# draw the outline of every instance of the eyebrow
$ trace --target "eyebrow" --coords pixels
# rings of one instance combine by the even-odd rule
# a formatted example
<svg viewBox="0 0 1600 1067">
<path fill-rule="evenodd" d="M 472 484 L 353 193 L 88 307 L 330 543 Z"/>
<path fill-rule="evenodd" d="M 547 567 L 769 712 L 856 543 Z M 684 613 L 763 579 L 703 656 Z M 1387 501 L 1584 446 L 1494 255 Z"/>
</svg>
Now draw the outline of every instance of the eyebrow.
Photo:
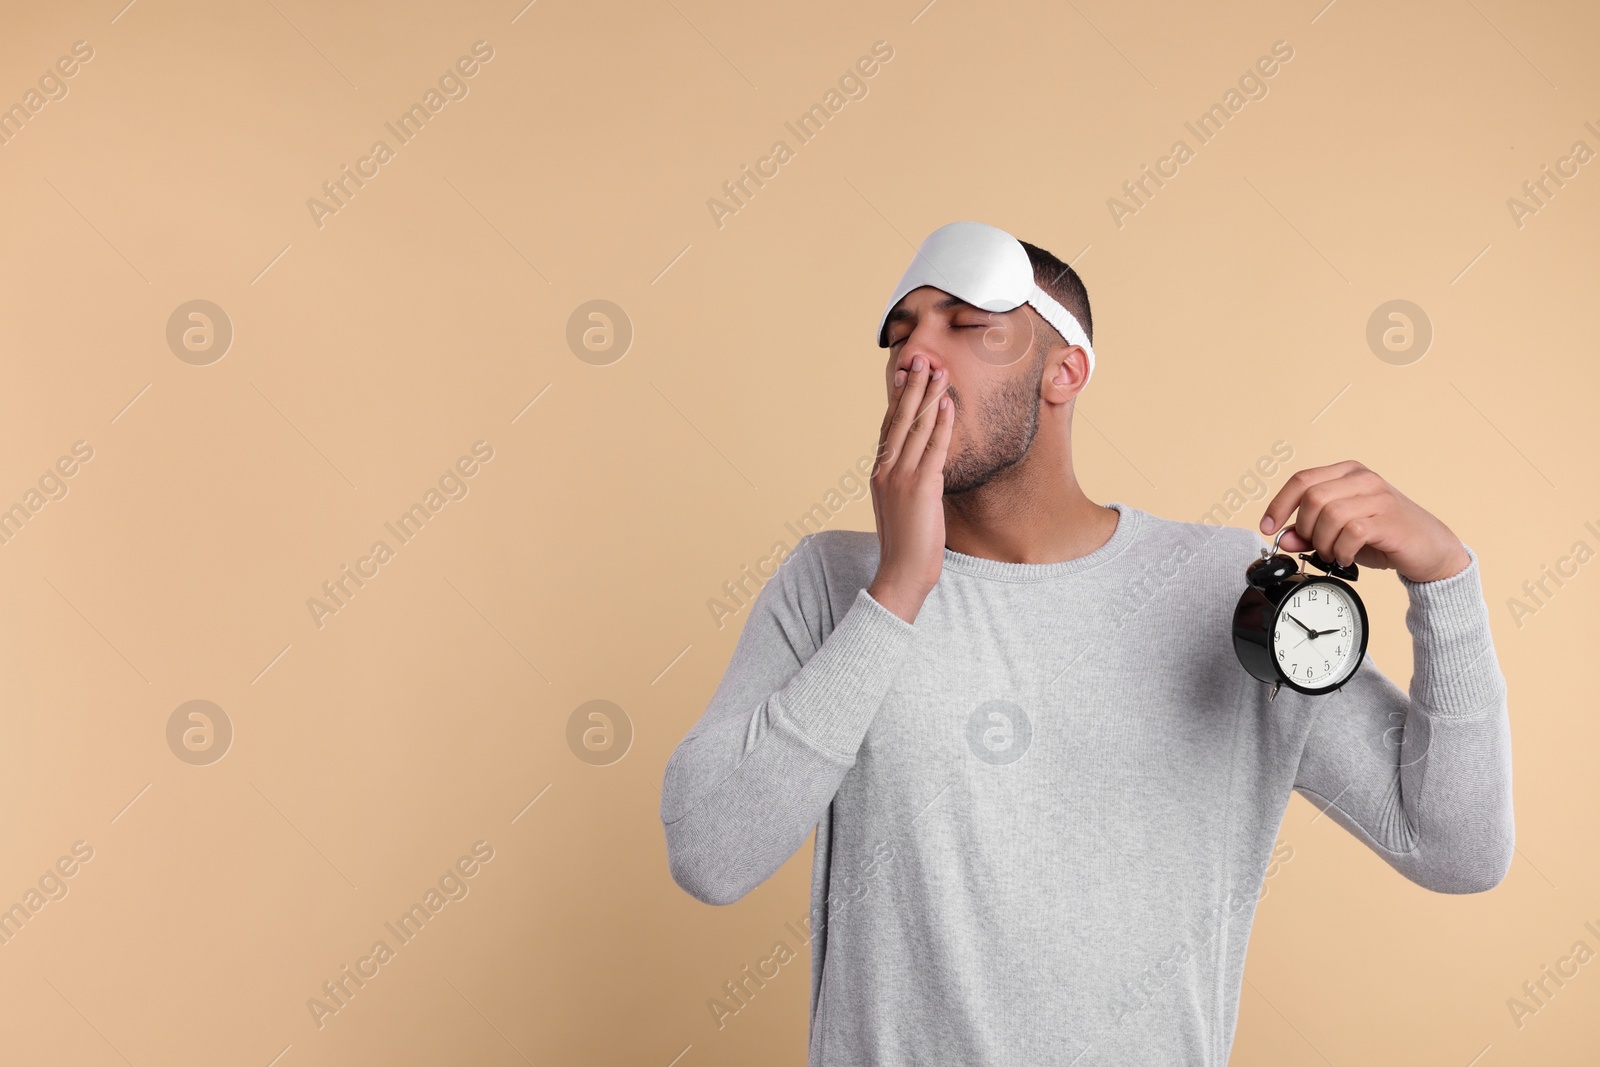
<svg viewBox="0 0 1600 1067">
<path fill-rule="evenodd" d="M 885 332 L 891 326 L 899 322 L 914 319 L 915 314 L 903 306 L 899 306 L 891 312 L 884 322 Z M 976 307 L 961 299 L 953 296 L 947 296 L 933 305 L 934 310 L 940 311 L 959 306 Z"/>
</svg>

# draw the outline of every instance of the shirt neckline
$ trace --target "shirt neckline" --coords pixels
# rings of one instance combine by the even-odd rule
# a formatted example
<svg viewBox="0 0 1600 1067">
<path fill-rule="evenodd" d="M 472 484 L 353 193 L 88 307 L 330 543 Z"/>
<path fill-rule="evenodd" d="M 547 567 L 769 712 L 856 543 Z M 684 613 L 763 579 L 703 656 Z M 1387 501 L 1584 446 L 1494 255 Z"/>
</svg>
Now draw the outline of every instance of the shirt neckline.
<svg viewBox="0 0 1600 1067">
<path fill-rule="evenodd" d="M 1109 540 L 1088 554 L 1068 560 L 1037 564 L 1018 563 L 968 555 L 948 548 L 944 549 L 943 565 L 948 570 L 976 577 L 1009 582 L 1032 582 L 1052 579 L 1081 573 L 1099 566 L 1121 554 L 1135 538 L 1141 525 L 1144 513 L 1140 509 L 1118 501 L 1111 501 L 1105 506 L 1118 512 L 1118 522 Z"/>
</svg>

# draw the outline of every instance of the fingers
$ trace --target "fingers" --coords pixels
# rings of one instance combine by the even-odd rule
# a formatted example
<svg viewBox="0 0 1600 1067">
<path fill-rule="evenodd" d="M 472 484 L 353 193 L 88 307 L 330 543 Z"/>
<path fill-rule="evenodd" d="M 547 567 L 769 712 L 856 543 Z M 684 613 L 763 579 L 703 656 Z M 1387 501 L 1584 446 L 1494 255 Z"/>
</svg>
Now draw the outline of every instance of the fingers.
<svg viewBox="0 0 1600 1067">
<path fill-rule="evenodd" d="M 1353 462 L 1350 473 L 1312 485 L 1302 496 L 1293 532 L 1296 539 L 1314 548 L 1324 559 L 1332 561 L 1335 543 L 1348 523 L 1375 515 L 1382 506 L 1380 489 L 1382 481 L 1377 475 Z"/>
<path fill-rule="evenodd" d="M 935 426 L 919 467 L 919 472 L 929 472 L 929 477 L 940 476 L 942 492 L 942 475 L 946 461 L 949 443 L 952 435 L 954 416 L 954 405 L 948 395 L 941 394 L 937 401 Z"/>
<path fill-rule="evenodd" d="M 890 396 L 880 428 L 877 453 L 872 474 L 876 476 L 880 470 L 885 470 L 892 466 L 895 455 L 889 444 L 890 431 L 902 391 L 908 376 L 904 370 L 897 370 L 890 391 Z"/>
<path fill-rule="evenodd" d="M 944 391 L 948 384 L 949 376 L 942 367 L 934 371 L 916 407 L 916 412 L 904 445 L 904 461 L 912 467 L 907 473 L 912 474 L 924 461 L 929 442 L 940 411 L 939 401 L 945 398 Z"/>
<path fill-rule="evenodd" d="M 1357 555 L 1367 544 L 1371 536 L 1370 519 L 1362 517 L 1353 519 L 1345 524 L 1334 539 L 1328 552 L 1319 551 L 1323 558 L 1341 566 L 1349 565 L 1355 561 Z"/>
<path fill-rule="evenodd" d="M 1341 564 L 1352 562 L 1358 552 L 1376 536 L 1384 500 L 1378 495 L 1354 494 L 1329 501 L 1320 506 L 1309 539 L 1322 559 Z"/>
<path fill-rule="evenodd" d="M 914 360 L 912 369 L 901 384 L 896 387 L 897 395 L 891 400 L 883 431 L 880 455 L 879 469 L 885 472 L 894 468 L 904 454 L 908 436 L 913 430 L 923 407 L 930 371 L 924 359 L 919 356 Z M 898 373 L 895 380 L 900 381 Z"/>
<path fill-rule="evenodd" d="M 910 419 L 916 410 L 907 411 L 907 405 L 914 405 L 916 397 L 920 397 L 928 371 L 921 356 L 912 361 L 912 369 L 903 380 L 900 373 L 894 374 L 894 381 L 899 382 L 890 401 L 890 407 L 883 417 L 883 445 L 878 452 L 882 455 L 877 468 L 888 474 L 901 457 L 901 447 L 906 441 L 906 435 L 910 428 Z"/>
<path fill-rule="evenodd" d="M 1293 551 L 1303 550 L 1307 545 L 1312 525 L 1306 521 L 1315 517 L 1307 515 L 1307 506 L 1316 511 L 1316 501 L 1306 501 L 1307 493 L 1315 486 L 1342 478 L 1356 471 L 1366 469 L 1352 459 L 1328 465 L 1303 469 L 1295 472 L 1274 497 L 1266 509 L 1260 529 L 1266 534 L 1274 534 L 1285 524 L 1289 516 L 1299 508 L 1300 514 L 1293 531 L 1285 536 L 1281 547 Z"/>
</svg>

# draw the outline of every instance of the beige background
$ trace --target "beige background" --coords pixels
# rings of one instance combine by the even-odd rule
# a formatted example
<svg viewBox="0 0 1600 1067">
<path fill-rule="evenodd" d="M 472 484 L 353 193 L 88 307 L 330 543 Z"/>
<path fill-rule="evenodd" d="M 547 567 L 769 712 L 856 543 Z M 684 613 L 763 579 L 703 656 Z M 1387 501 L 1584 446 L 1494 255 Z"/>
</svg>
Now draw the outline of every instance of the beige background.
<svg viewBox="0 0 1600 1067">
<path fill-rule="evenodd" d="M 1590 163 L 1520 228 L 1506 202 L 1581 139 L 1600 151 L 1595 8 L 1580 3 L 1268 4 L 732 4 L 704 1 L 321 5 L 299 0 L 8 5 L 0 40 L 0 103 L 19 102 L 78 40 L 94 53 L 0 150 L 5 388 L 0 393 L 0 507 L 19 503 L 79 440 L 94 452 L 0 549 L 0 906 L 21 901 L 78 841 L 94 852 L 0 949 L 0 1061 L 9 1064 L 803 1064 L 808 978 L 803 954 L 720 1031 L 706 1001 L 806 915 L 810 848 L 736 906 L 699 905 L 669 880 L 657 807 L 662 766 L 720 679 L 744 615 L 717 629 L 706 606 L 874 445 L 883 397 L 874 319 L 918 240 L 944 221 L 982 218 L 1077 263 L 1094 302 L 1100 370 L 1080 403 L 1077 468 L 1090 496 L 1196 520 L 1282 439 L 1300 467 L 1357 457 L 1438 515 L 1478 551 L 1513 713 L 1519 853 L 1506 883 L 1487 895 L 1444 897 L 1413 886 L 1297 796 L 1279 834 L 1294 856 L 1269 880 L 1251 945 L 1234 1064 L 1581 1064 L 1598 1055 L 1600 964 L 1588 964 L 1519 1029 L 1506 1002 L 1600 927 L 1592 670 L 1600 565 L 1590 562 L 1520 627 L 1506 602 L 1581 539 L 1600 549 L 1593 410 L 1600 163 Z M 320 1029 L 306 1003 L 480 840 L 494 857 Z M 320 228 L 306 205 L 480 40 L 494 58 Z M 573 311 L 594 298 L 616 302 L 633 325 L 632 347 L 609 366 L 580 361 L 564 339 Z M 1374 308 L 1413 300 L 1433 323 L 1432 347 L 1406 366 L 1377 359 L 1364 334 Z M 168 747 L 167 720 L 188 700 L 214 701 L 235 730 L 222 760 L 193 766 Z M 220 361 L 191 365 L 167 346 L 168 317 L 196 298 L 222 307 L 235 335 Z M 623 759 L 592 766 L 567 741 L 573 710 L 599 698 L 623 708 L 634 734 Z M 1295 53 L 1209 145 L 1184 130 L 1279 40 Z M 784 130 L 880 39 L 894 54 L 809 145 Z M 494 454 L 409 545 L 384 530 L 480 440 Z M 1403 685 L 1411 662 L 1398 580 L 1372 575 L 1373 657 Z M 719 229 L 705 202 L 782 137 L 795 157 Z M 382 537 L 396 554 L 319 630 L 306 603 Z M 1106 202 L 1182 137 L 1195 157 L 1119 228 Z M 871 530 L 871 503 L 856 499 L 831 524 Z M 1235 500 L 1234 525 L 1254 526 L 1264 501 Z"/>
</svg>

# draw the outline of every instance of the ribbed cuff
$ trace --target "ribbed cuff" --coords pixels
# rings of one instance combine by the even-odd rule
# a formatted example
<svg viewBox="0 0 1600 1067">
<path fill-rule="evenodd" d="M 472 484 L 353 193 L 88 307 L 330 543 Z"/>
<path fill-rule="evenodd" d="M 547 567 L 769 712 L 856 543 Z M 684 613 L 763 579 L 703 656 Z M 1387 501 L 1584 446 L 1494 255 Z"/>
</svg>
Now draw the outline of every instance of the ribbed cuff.
<svg viewBox="0 0 1600 1067">
<path fill-rule="evenodd" d="M 1399 575 L 1410 600 L 1405 623 L 1413 636 L 1414 662 L 1411 695 L 1431 713 L 1441 715 L 1471 714 L 1505 698 L 1505 684 L 1494 650 L 1487 605 L 1482 591 L 1478 558 L 1470 546 L 1465 546 L 1469 559 L 1468 565 L 1454 575 L 1433 581 L 1418 583 Z"/>
<path fill-rule="evenodd" d="M 916 628 L 883 606 L 862 587 L 849 610 L 805 666 L 782 691 L 778 702 L 786 720 L 807 740 L 843 760 L 853 761 L 867 730 L 913 640 Z"/>
</svg>

